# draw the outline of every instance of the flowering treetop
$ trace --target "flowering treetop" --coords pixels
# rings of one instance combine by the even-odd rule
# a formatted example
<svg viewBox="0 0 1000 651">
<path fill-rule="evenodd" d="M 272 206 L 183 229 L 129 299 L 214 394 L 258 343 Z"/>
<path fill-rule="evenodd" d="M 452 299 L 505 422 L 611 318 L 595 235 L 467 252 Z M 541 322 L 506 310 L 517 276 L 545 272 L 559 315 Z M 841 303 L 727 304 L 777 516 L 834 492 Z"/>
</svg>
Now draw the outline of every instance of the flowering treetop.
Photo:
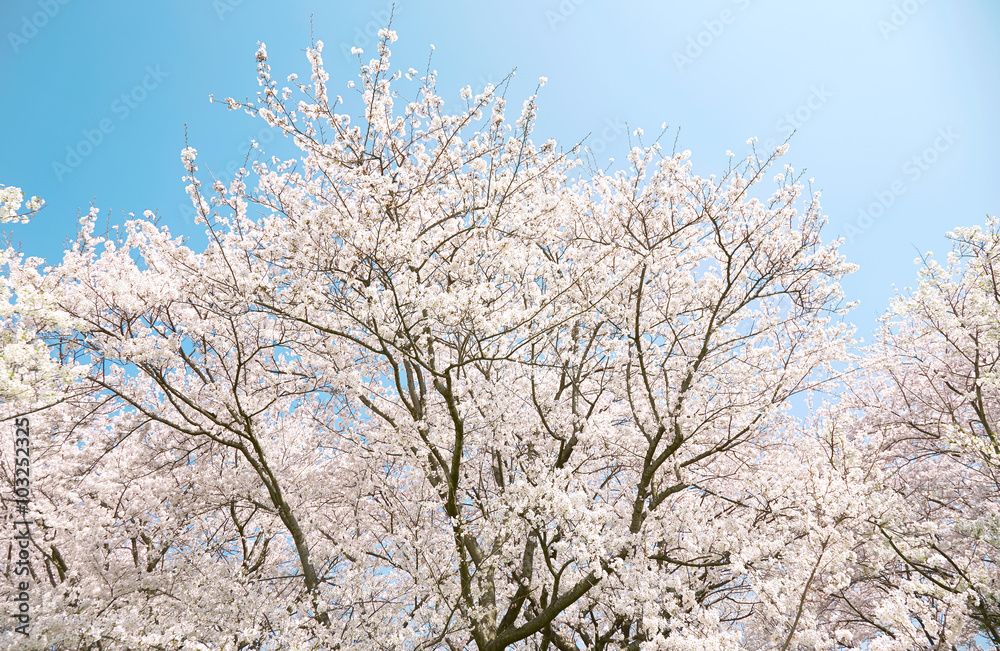
<svg viewBox="0 0 1000 651">
<path fill-rule="evenodd" d="M 870 568 L 889 566 L 895 552 L 881 542 L 876 524 L 907 509 L 838 422 L 805 424 L 788 413 L 792 398 L 828 385 L 853 342 L 839 280 L 854 268 L 820 234 L 824 221 L 819 202 L 790 167 L 771 172 L 783 150 L 732 160 L 720 176 L 695 175 L 687 152 L 665 153 L 658 143 L 631 147 L 625 170 L 590 170 L 582 156 L 531 139 L 537 104 L 533 94 L 508 121 L 504 89 L 464 90 L 464 109 L 447 114 L 432 71 L 392 71 L 389 58 L 394 32 L 382 30 L 377 53 L 348 87 L 359 95 L 361 115 L 354 118 L 328 86 L 320 41 L 307 50 L 311 82 L 275 82 L 262 44 L 256 56 L 260 87 L 256 101 L 224 100 L 284 132 L 301 152 L 295 159 L 259 159 L 228 184 L 202 185 L 194 147 L 181 152 L 187 189 L 210 243 L 197 253 L 146 214 L 114 234 L 94 235 L 95 210 L 84 217 L 78 240 L 54 268 L 6 251 L 0 334 L 20 346 L 3 369 L 3 418 L 30 413 L 38 438 L 33 509 L 43 585 L 35 648 L 382 649 L 632 649 L 909 648 L 908 613 L 924 614 L 917 581 L 885 590 Z M 974 636 L 975 622 L 959 597 L 941 638 L 962 643 Z"/>
</svg>

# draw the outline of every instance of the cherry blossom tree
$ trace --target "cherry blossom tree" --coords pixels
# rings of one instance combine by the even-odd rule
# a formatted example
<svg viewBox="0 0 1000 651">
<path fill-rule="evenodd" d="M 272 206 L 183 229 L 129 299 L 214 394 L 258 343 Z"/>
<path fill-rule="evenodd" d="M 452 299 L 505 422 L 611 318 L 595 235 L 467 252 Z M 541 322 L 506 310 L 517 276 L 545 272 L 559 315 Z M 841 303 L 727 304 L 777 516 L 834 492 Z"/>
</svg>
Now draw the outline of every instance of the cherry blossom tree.
<svg viewBox="0 0 1000 651">
<path fill-rule="evenodd" d="M 997 562 L 1000 545 L 1000 436 L 996 430 L 1000 409 L 1000 289 L 997 282 L 1000 259 L 1000 221 L 989 217 L 985 228 L 960 228 L 949 234 L 955 246 L 943 265 L 928 255 L 922 258 L 918 288 L 898 297 L 885 321 L 878 345 L 872 350 L 844 407 L 862 414 L 852 427 L 881 471 L 880 483 L 897 496 L 895 509 L 874 520 L 876 537 L 891 554 L 881 564 L 880 591 L 893 596 L 906 616 L 882 628 L 885 635 L 901 642 L 893 648 L 944 648 L 968 638 L 970 628 L 979 634 L 979 641 L 1000 648 L 1000 573 Z"/>
<path fill-rule="evenodd" d="M 864 643 L 873 626 L 844 615 L 843 593 L 865 569 L 861 553 L 874 537 L 870 515 L 893 496 L 871 480 L 857 446 L 832 426 L 808 425 L 790 415 L 791 399 L 827 385 L 852 342 L 838 280 L 854 268 L 819 237 L 824 220 L 818 200 L 788 166 L 772 173 L 779 151 L 735 159 L 719 177 L 695 175 L 688 154 L 637 143 L 620 172 L 591 169 L 576 150 L 532 141 L 536 96 L 509 122 L 504 89 L 463 90 L 464 109 L 447 114 L 432 71 L 392 71 L 388 52 L 396 34 L 383 30 L 376 58 L 362 64 L 354 99 L 329 94 L 320 41 L 307 50 L 312 79 L 278 86 L 262 45 L 256 55 L 261 90 L 255 101 L 224 100 L 291 137 L 301 155 L 289 160 L 259 158 L 230 183 L 203 188 L 194 147 L 181 152 L 190 196 L 210 243 L 198 254 L 150 214 L 95 236 L 96 208 L 82 218 L 77 242 L 53 268 L 9 249 L 2 259 L 3 419 L 30 415 L 33 431 L 34 575 L 41 585 L 32 636 L 21 649 L 657 649 L 832 648 Z"/>
</svg>

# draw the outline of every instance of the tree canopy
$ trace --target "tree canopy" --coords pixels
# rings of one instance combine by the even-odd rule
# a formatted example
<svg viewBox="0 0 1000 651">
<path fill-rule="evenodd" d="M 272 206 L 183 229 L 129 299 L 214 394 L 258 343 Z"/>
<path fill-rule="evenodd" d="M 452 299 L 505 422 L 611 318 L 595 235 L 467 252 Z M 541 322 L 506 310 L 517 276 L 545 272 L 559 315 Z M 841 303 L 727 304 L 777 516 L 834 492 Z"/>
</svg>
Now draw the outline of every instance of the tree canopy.
<svg viewBox="0 0 1000 651">
<path fill-rule="evenodd" d="M 878 343 L 858 356 L 839 280 L 854 268 L 822 234 L 820 199 L 791 167 L 776 168 L 785 147 L 736 159 L 718 176 L 695 175 L 689 155 L 637 140 L 622 170 L 600 170 L 582 148 L 532 141 L 537 99 L 529 96 L 513 121 L 506 114 L 506 88 L 463 89 L 464 110 L 447 113 L 432 71 L 394 70 L 389 62 L 393 31 L 382 30 L 377 52 L 349 85 L 364 112 L 352 118 L 342 97 L 330 94 L 319 41 L 307 50 L 311 80 L 275 82 L 263 44 L 256 55 L 261 90 L 254 101 L 224 101 L 282 131 L 300 152 L 288 160 L 259 156 L 229 184 L 203 185 L 194 147 L 182 151 L 188 191 L 210 243 L 197 253 L 149 214 L 96 236 L 97 209 L 81 218 L 78 240 L 55 267 L 9 248 L 0 254 L 1 446 L 13 449 L 15 419 L 30 418 L 33 619 L 27 639 L 10 629 L 5 639 L 25 649 L 842 649 L 955 649 L 1000 644 L 998 443 L 995 422 L 1000 305 L 993 264 L 1000 254 L 997 224 L 955 232 L 956 249 L 946 269 L 927 260 L 918 290 L 899 299 Z M 811 395 L 828 396 L 803 419 L 790 408 Z M 13 463 L 5 456 L 0 475 L 11 492 L 16 484 Z M 2 215 L 21 219 L 19 189 Z"/>
</svg>

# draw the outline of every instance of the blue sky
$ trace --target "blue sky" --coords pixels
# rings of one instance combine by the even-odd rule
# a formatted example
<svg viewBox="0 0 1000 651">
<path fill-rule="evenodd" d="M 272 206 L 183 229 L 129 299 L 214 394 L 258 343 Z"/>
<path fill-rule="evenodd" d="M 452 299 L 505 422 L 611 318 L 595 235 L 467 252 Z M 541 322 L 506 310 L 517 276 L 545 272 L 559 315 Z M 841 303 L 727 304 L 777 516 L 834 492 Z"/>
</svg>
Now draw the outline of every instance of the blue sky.
<svg viewBox="0 0 1000 651">
<path fill-rule="evenodd" d="M 916 254 L 930 250 L 942 256 L 948 247 L 944 234 L 954 226 L 979 224 L 1000 210 L 1000 128 L 996 117 L 1000 96 L 1000 2 L 984 0 L 844 0 L 826 3 L 761 0 L 610 2 L 571 0 L 480 2 L 396 0 L 393 26 L 400 38 L 393 48 L 395 65 L 423 69 L 432 43 L 440 90 L 452 101 L 466 83 L 477 89 L 518 69 L 508 97 L 516 108 L 543 75 L 550 80 L 541 93 L 537 140 L 553 137 L 568 146 L 586 137 L 599 156 L 622 158 L 628 146 L 624 124 L 657 134 L 662 123 L 681 128 L 679 147 L 691 150 L 698 173 L 722 172 L 728 149 L 742 155 L 751 136 L 776 144 L 796 129 L 786 161 L 816 180 L 829 221 L 827 237 L 847 236 L 843 252 L 862 268 L 844 283 L 849 298 L 863 302 L 852 318 L 867 337 L 896 287 L 914 284 Z M 252 118 L 208 102 L 208 96 L 243 98 L 257 93 L 254 56 L 258 41 L 266 42 L 274 77 L 309 73 L 304 53 L 312 34 L 323 41 L 332 90 L 355 78 L 358 60 L 341 54 L 355 45 L 374 52 L 372 35 L 385 21 L 391 1 L 265 3 L 252 0 L 178 0 L 157 3 L 69 0 L 4 0 L 0 15 L 0 182 L 46 198 L 48 205 L 31 224 L 2 227 L 27 253 L 58 262 L 80 215 L 94 203 L 115 223 L 151 208 L 172 231 L 200 240 L 187 212 L 180 153 L 185 139 L 199 151 L 199 166 L 222 175 L 242 162 L 250 137 L 260 141 L 266 153 L 287 154 L 292 150 Z"/>
</svg>

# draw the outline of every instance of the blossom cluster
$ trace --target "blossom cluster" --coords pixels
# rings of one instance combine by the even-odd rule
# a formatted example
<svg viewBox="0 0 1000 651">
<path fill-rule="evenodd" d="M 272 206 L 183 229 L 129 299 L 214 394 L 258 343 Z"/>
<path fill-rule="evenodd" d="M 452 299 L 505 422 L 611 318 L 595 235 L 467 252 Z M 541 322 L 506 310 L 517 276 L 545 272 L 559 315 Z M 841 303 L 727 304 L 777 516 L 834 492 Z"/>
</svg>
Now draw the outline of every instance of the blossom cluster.
<svg viewBox="0 0 1000 651">
<path fill-rule="evenodd" d="M 20 222 L 25 223 L 43 206 L 44 200 L 33 196 L 25 202 L 23 191 L 17 187 L 0 185 L 0 223 Z M 24 212 L 20 211 L 24 203 Z"/>
</svg>

